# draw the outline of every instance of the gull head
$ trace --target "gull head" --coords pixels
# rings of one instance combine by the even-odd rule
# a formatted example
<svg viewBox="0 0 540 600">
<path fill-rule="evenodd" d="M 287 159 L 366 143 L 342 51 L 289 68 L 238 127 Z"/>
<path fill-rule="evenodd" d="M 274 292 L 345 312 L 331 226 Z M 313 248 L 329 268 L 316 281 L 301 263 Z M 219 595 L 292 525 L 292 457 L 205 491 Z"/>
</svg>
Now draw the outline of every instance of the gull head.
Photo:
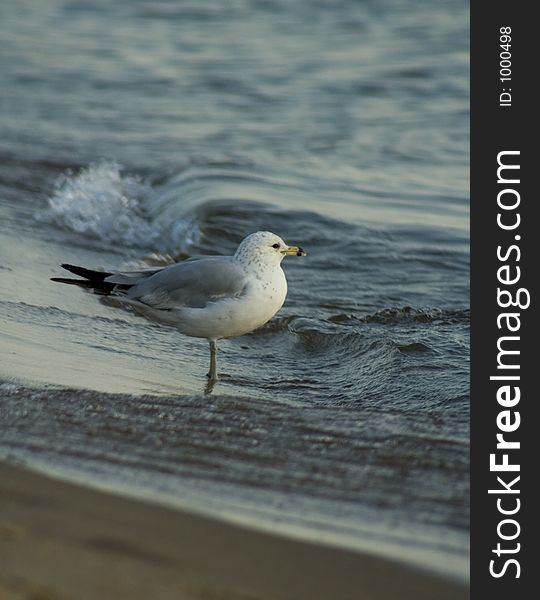
<svg viewBox="0 0 540 600">
<path fill-rule="evenodd" d="M 306 256 L 306 252 L 300 247 L 287 245 L 280 237 L 273 233 L 266 231 L 259 231 L 249 235 L 242 240 L 235 253 L 234 258 L 246 266 L 251 265 L 255 265 L 260 269 L 274 268 L 279 266 L 285 256 Z"/>
</svg>

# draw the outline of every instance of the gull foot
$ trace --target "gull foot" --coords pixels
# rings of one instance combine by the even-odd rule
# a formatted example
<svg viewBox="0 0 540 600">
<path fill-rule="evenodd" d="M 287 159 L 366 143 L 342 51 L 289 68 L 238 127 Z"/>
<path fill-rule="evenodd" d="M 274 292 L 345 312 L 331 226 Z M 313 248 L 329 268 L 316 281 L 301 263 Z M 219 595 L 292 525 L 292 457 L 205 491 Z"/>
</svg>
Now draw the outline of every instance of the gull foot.
<svg viewBox="0 0 540 600">
<path fill-rule="evenodd" d="M 212 379 L 208 373 L 207 376 L 208 380 L 204 389 L 204 394 L 206 395 L 211 394 L 218 379 L 217 377 L 213 377 Z"/>
</svg>

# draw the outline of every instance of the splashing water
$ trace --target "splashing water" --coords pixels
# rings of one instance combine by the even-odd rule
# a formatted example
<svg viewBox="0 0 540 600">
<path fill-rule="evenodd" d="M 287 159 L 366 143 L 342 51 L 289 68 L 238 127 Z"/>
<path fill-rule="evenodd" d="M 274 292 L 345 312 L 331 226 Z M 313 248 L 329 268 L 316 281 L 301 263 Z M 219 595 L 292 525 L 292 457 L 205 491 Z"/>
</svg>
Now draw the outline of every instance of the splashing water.
<svg viewBox="0 0 540 600">
<path fill-rule="evenodd" d="M 136 176 L 122 176 L 120 164 L 114 163 L 102 163 L 89 166 L 76 175 L 68 172 L 60 177 L 55 186 L 55 193 L 49 200 L 49 216 L 56 224 L 86 236 L 117 241 L 125 245 L 152 245 L 159 234 L 146 219 L 143 212 L 144 201 L 151 192 L 151 188 Z"/>
<path fill-rule="evenodd" d="M 61 176 L 56 183 L 54 193 L 49 200 L 49 208 L 40 218 L 87 237 L 97 239 L 104 244 L 162 252 L 183 249 L 197 238 L 197 226 L 194 219 L 189 217 L 170 223 L 163 223 L 149 216 L 147 208 L 155 198 L 155 190 L 139 176 L 122 173 L 122 168 L 117 162 L 102 162 L 88 167 L 75 174 L 69 172 Z"/>
</svg>

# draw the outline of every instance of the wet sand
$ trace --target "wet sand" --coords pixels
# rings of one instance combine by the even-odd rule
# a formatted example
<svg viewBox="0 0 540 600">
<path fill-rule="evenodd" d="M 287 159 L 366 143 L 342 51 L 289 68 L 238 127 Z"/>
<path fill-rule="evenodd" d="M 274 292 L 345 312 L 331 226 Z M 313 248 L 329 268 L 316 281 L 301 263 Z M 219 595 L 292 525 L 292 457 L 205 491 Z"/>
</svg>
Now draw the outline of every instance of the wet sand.
<svg viewBox="0 0 540 600">
<path fill-rule="evenodd" d="M 395 562 L 368 555 L 249 530 L 210 518 L 102 492 L 50 478 L 9 464 L 0 463 L 0 600 L 122 600 L 271 600 L 383 600 L 427 600 L 466 599 L 469 593 L 466 586 Z"/>
</svg>

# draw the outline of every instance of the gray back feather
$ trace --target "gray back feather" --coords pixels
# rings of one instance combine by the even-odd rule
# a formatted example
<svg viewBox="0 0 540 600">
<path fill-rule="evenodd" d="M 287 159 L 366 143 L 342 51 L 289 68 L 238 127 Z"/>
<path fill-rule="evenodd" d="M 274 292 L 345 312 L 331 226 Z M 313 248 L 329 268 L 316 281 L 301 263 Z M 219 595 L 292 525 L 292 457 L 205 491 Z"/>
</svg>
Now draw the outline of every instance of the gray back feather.
<svg viewBox="0 0 540 600">
<path fill-rule="evenodd" d="M 136 299 L 155 308 L 164 309 L 183 307 L 202 308 L 210 302 L 223 298 L 241 296 L 246 286 L 246 277 L 243 268 L 231 257 L 216 256 L 189 260 L 162 268 L 151 273 L 144 272 L 134 279 L 130 279 L 129 284 L 136 283 L 125 293 L 129 298 Z M 121 274 L 122 281 L 118 280 L 118 283 L 128 283 L 130 274 Z M 112 275 L 111 282 L 116 283 L 116 275 Z"/>
</svg>

